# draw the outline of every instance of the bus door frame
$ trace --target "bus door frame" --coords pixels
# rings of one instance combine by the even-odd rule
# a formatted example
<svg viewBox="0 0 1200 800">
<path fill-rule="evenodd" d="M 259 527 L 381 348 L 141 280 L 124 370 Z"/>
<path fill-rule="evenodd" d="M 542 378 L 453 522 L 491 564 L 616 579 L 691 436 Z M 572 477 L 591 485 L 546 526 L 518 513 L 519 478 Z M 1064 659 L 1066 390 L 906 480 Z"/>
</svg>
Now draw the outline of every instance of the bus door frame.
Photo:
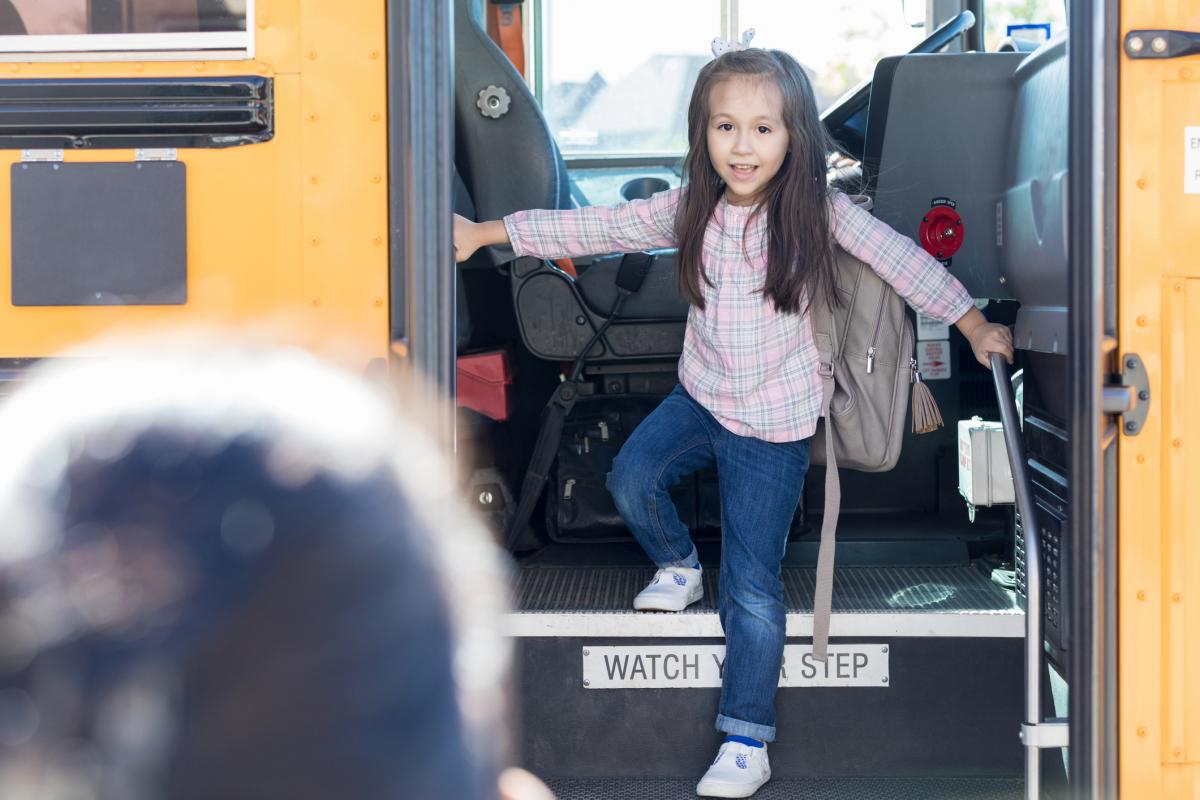
<svg viewBox="0 0 1200 800">
<path fill-rule="evenodd" d="M 392 367 L 411 373 L 428 389 L 437 440 L 449 449 L 455 444 L 456 348 L 456 285 L 452 241 L 452 166 L 454 158 L 453 91 L 453 7 L 450 0 L 387 0 L 387 28 L 389 119 L 389 150 L 390 328 Z"/>
<path fill-rule="evenodd" d="M 1117 202 L 1117 72 L 1120 53 L 1119 0 L 1078 0 L 1070 4 L 1068 191 L 1069 225 L 1069 331 L 1068 384 L 1071 394 L 1068 546 L 1073 559 L 1069 620 L 1072 636 L 1068 658 L 1070 770 L 1070 797 L 1117 796 L 1117 562 L 1116 557 L 1117 427 L 1104 410 L 1103 393 L 1106 376 L 1117 372 L 1116 220 Z"/>
</svg>

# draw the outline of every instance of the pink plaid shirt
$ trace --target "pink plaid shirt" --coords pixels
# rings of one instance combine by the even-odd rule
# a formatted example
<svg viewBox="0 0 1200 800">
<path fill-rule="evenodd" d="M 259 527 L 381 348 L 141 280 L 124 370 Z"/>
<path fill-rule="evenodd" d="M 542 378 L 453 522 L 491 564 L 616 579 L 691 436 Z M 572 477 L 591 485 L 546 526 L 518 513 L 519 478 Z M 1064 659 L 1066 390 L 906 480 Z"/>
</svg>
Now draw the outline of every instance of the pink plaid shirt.
<svg viewBox="0 0 1200 800">
<path fill-rule="evenodd" d="M 821 385 L 817 370 L 818 357 L 807 315 L 780 313 L 760 294 L 767 266 L 766 222 L 762 215 L 747 227 L 751 207 L 730 205 L 722 198 L 704 235 L 703 265 L 712 287 L 701 281 L 706 309 L 690 308 L 679 366 L 679 379 L 684 388 L 731 432 L 772 442 L 796 441 L 813 435 L 820 414 Z M 680 188 L 612 207 L 588 207 L 566 211 L 529 210 L 503 218 L 515 254 L 551 259 L 676 246 L 673 229 Z M 854 204 L 845 194 L 834 191 L 830 216 L 833 234 L 842 248 L 870 266 L 910 304 L 926 315 L 951 324 L 971 308 L 973 300 L 959 281 L 919 246 Z"/>
</svg>

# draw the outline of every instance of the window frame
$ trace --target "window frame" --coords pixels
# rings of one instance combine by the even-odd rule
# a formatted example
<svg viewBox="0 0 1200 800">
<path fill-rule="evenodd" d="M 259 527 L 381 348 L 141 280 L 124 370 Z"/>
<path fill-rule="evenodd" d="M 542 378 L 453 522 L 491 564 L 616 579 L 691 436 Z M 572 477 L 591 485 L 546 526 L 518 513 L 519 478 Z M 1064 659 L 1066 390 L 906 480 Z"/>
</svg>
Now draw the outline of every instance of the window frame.
<svg viewBox="0 0 1200 800">
<path fill-rule="evenodd" d="M 57 34 L 0 35 L 0 62 L 25 62 L 155 60 L 165 61 L 184 60 L 251 60 L 255 58 L 256 0 L 246 0 L 246 29 L 242 31 L 202 31 L 181 33 Z"/>
</svg>

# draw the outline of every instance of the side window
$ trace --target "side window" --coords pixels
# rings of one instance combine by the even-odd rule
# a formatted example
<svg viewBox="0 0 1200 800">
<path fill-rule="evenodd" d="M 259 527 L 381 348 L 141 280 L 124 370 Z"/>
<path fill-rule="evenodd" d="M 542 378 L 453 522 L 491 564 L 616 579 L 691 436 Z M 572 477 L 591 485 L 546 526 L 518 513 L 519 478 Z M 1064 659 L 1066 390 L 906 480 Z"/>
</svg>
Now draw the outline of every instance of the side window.
<svg viewBox="0 0 1200 800">
<path fill-rule="evenodd" d="M 686 115 L 690 92 L 700 68 L 711 59 L 711 40 L 721 32 L 720 0 L 609 0 L 601 4 L 571 0 L 542 0 L 539 88 L 543 112 L 564 156 L 677 154 L 686 150 Z"/>
<path fill-rule="evenodd" d="M 234 51 L 244 57 L 252 55 L 252 20 L 254 0 L 0 0 L 0 52 L 28 54 L 73 52 L 204 51 Z"/>
<path fill-rule="evenodd" d="M 1067 24 L 1065 0 L 987 0 L 984 4 L 985 36 L 985 50 L 994 52 L 1006 38 L 1022 39 L 1038 44 L 1065 29 Z"/>
</svg>

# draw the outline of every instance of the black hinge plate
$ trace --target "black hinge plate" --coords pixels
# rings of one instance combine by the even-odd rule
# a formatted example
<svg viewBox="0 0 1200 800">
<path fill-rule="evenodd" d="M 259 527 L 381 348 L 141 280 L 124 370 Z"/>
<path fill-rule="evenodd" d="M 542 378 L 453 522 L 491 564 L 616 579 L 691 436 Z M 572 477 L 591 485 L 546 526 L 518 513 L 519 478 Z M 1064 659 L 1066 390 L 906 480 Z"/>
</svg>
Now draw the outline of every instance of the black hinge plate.
<svg viewBox="0 0 1200 800">
<path fill-rule="evenodd" d="M 1181 57 L 1200 53 L 1200 34 L 1185 31 L 1171 30 L 1145 29 L 1129 31 L 1124 40 L 1124 48 L 1126 55 L 1132 59 L 1167 59 Z"/>
<path fill-rule="evenodd" d="M 1121 429 L 1128 436 L 1135 436 L 1141 432 L 1149 412 L 1150 398 L 1149 378 L 1144 364 L 1138 355 L 1131 353 L 1126 353 L 1121 360 L 1122 373 L 1112 377 L 1117 383 L 1105 385 L 1103 393 L 1104 413 L 1121 417 Z"/>
</svg>

